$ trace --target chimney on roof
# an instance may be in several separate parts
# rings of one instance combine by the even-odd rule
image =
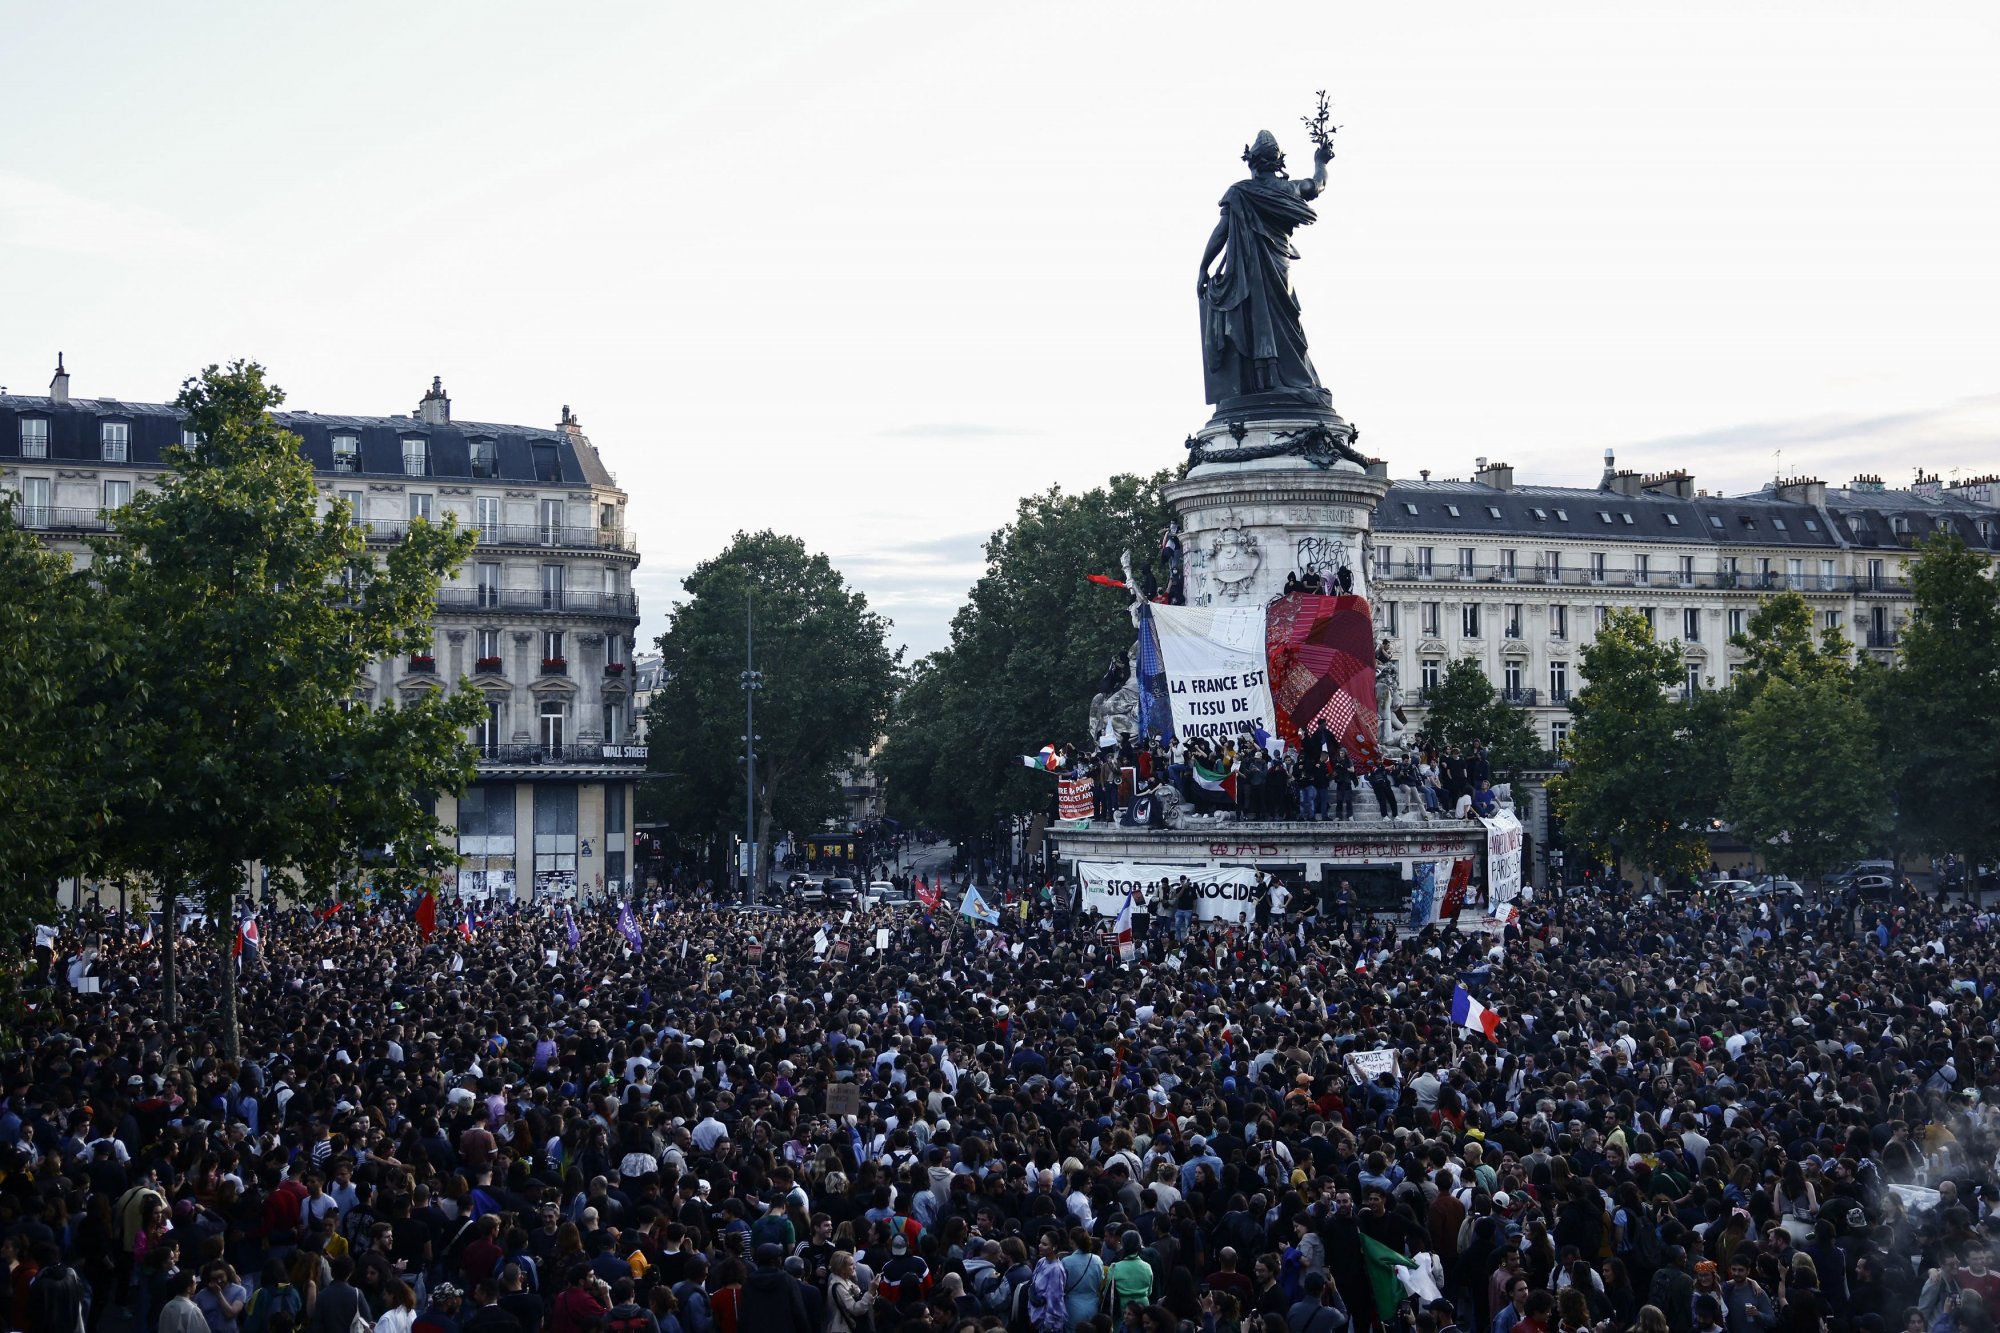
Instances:
[[[1510,464],[1499,462],[1489,464],[1487,458],[1481,457],[1476,460],[1477,468],[1474,474],[1474,482],[1501,491],[1507,491],[1513,488],[1513,470]]]
[[[1692,475],[1683,469],[1677,469],[1646,476],[1641,483],[1643,490],[1652,494],[1677,498],[1690,498],[1694,492]]]
[[[1826,486],[1823,480],[1813,477],[1801,476],[1788,479],[1779,478],[1774,485],[1774,491],[1778,497],[1786,502],[1814,507],[1825,506]]]
[[[1603,455],[1604,466],[1599,485],[1599,489],[1610,489],[1615,475],[1615,458],[1614,449],[1606,448]]]
[[[64,366],[63,355],[59,352],[58,363],[50,384],[50,399],[57,404],[67,404],[69,400],[69,383],[70,377]]]
[[[572,411],[570,405],[564,403],[558,429],[566,435],[581,437],[583,433],[580,420]]]
[[[434,376],[433,384],[421,401],[416,415],[426,423],[436,425],[447,424],[451,421],[450,401],[441,384],[441,376]]]

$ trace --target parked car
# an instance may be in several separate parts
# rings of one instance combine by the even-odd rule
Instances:
[[[1864,901],[1887,903],[1905,901],[1914,892],[1907,879],[1899,879],[1896,875],[1883,873],[1861,875],[1849,881]]]
[[[832,907],[854,907],[860,904],[860,895],[852,879],[844,877],[829,877],[816,884],[809,883],[799,891],[800,900],[809,906]]]
[[[866,905],[870,908],[883,907],[899,909],[915,906],[918,902],[913,891],[901,889],[889,881],[875,881],[868,883],[866,891]]]
[[[1780,877],[1770,877],[1751,883],[1732,881],[1735,886],[1728,892],[1731,899],[1737,901],[1757,901],[1779,897],[1800,898],[1804,896],[1804,889],[1794,881]]]
[[[1861,860],[1825,876],[1824,884],[1830,890],[1842,890],[1861,879],[1869,877],[1886,877],[1893,880],[1897,873],[1897,867],[1892,860]]]

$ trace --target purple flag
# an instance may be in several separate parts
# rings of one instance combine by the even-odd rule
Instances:
[[[565,904],[565,913],[567,924],[567,935],[569,947],[573,951],[577,948],[580,942],[580,932],[569,906]]]
[[[621,905],[617,923],[617,927],[635,953],[643,952],[642,938],[638,924],[632,911],[631,904],[628,902]]]

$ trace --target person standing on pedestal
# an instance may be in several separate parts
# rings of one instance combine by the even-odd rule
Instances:
[[[1355,780],[1355,771],[1352,761],[1343,747],[1338,750],[1334,761],[1333,774],[1335,796],[1334,819],[1344,821],[1353,819],[1353,791]]]

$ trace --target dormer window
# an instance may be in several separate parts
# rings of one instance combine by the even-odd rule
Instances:
[[[19,439],[21,456],[25,458],[44,458],[48,457],[49,419],[40,417],[24,417],[19,420]]]
[[[1756,519],[1752,517],[1744,516],[1741,521],[1743,526],[1746,530],[1755,531],[1759,528]]]
[[[1614,521],[1610,511],[1598,511],[1601,521],[1606,525],[1611,525]]]
[[[550,483],[559,483],[562,481],[557,446],[551,441],[536,441],[531,444],[535,480]]]
[[[1628,511],[1621,511],[1619,516],[1625,525],[1634,525],[1635,521],[1633,515]]]
[[[497,476],[497,444],[491,440],[476,439],[469,442],[469,449],[471,476],[478,478],[492,478]]]
[[[1502,516],[1501,510],[1496,506],[1489,506],[1487,508],[1488,515],[1492,519],[1500,519]]]
[[[1557,520],[1565,523],[1569,521],[1566,510],[1562,508],[1556,508],[1555,512]]]
[[[1408,515],[1415,516],[1418,514],[1418,507],[1413,503],[1405,502],[1404,507]]]
[[[333,470],[337,473],[355,473],[359,471],[358,437],[351,435],[335,435],[332,439]]]
[[[1773,517],[1773,525],[1776,531],[1784,532],[1788,530],[1785,520],[1780,517]]]
[[[1804,525],[1807,531],[1812,532],[1818,532],[1819,528],[1815,519],[1808,518],[1804,520]]]
[[[1672,513],[1668,513],[1664,516],[1668,525],[1673,526],[1679,526],[1679,521],[1678,516]]]
[[[131,424],[124,422],[101,422],[100,427],[101,459],[107,462],[126,462],[129,457]]]
[[[1542,508],[1533,508],[1532,513],[1536,520],[1546,522],[1548,518],[1548,514],[1546,510]]]
[[[183,423],[181,433],[181,446],[190,448],[198,446],[204,443],[204,439],[200,432],[187,423]]]
[[[1460,511],[1458,506],[1454,505],[1447,505],[1446,507],[1450,516],[1454,518],[1460,517]]]
[[[406,437],[401,440],[404,476],[428,476],[428,441],[420,437]]]

